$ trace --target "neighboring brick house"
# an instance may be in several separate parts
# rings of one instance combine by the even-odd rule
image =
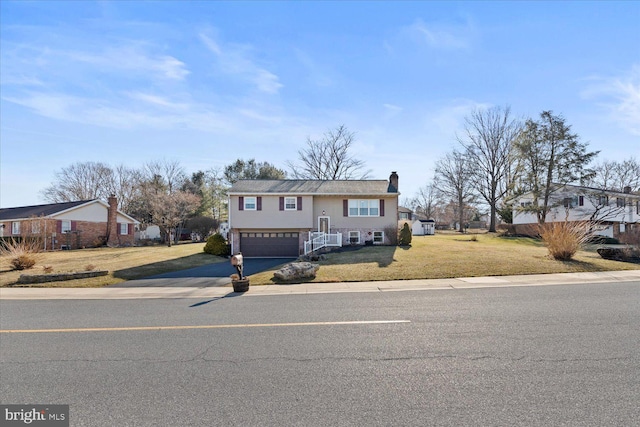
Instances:
[[[597,229],[596,234],[608,237],[621,238],[624,234],[640,228],[640,194],[632,192],[630,187],[626,187],[623,192],[613,191],[567,184],[560,187],[552,194],[550,203],[552,207],[546,218],[546,222],[580,221],[591,220],[596,224]],[[533,198],[531,192],[516,198],[513,213],[513,224],[516,232],[524,234],[530,234],[531,227],[537,225],[537,218],[535,213],[523,211],[525,207],[532,206]]]
[[[229,189],[229,238],[233,253],[241,252],[245,256],[294,257],[327,246],[378,244],[395,243],[397,235],[398,213],[398,175],[393,171],[389,181],[383,180],[239,180]]]
[[[0,209],[0,238],[33,236],[44,237],[47,250],[58,249],[73,249],[98,246],[105,243],[110,246],[133,245],[135,228],[140,223],[133,218],[117,209],[117,201],[116,197],[110,197],[107,203],[99,199]]]

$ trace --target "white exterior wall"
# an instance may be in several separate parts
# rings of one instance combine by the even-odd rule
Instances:
[[[105,205],[96,202],[73,209],[54,216],[52,217],[57,220],[87,221],[90,222],[106,222],[108,209]],[[119,216],[118,219],[119,222],[130,222],[129,220]]]
[[[596,209],[594,196],[580,193],[576,191],[567,191],[554,194],[553,201],[557,203],[565,198],[572,198],[572,207],[568,209],[562,206],[552,208],[546,217],[546,222],[573,221],[588,220]],[[625,197],[627,205],[624,208],[616,206],[616,201],[618,197],[624,197],[620,194],[609,195],[608,206],[601,208],[602,216],[606,213],[606,217],[595,218],[598,220],[605,220],[609,222],[619,222],[632,223],[638,221],[640,217],[637,212],[637,207],[636,203],[640,200],[639,196],[626,194]],[[521,212],[516,208],[513,213],[513,224],[526,224],[537,223],[537,217],[535,213],[531,213]],[[517,205],[519,207],[521,203],[532,202],[532,197],[523,197],[518,200]],[[583,206],[578,205],[579,195],[583,196]]]
[[[425,235],[425,231],[424,228],[419,220],[413,222],[412,227],[412,235],[417,236],[421,236]]]

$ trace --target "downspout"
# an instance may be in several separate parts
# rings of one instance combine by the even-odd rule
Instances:
[[[234,236],[231,218],[232,214],[231,195],[229,195],[228,198],[228,218],[230,239],[230,247],[231,255],[235,254]]]

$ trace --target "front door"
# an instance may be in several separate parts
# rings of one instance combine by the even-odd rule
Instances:
[[[323,217],[318,217],[318,232],[322,232],[323,233],[328,234],[330,229],[330,217],[325,216]]]

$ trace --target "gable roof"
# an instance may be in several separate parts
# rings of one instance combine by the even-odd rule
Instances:
[[[25,219],[34,217],[47,216],[53,215],[61,212],[70,209],[92,202],[92,200],[84,200],[82,201],[66,202],[31,206],[7,208],[0,209],[0,220],[21,219]]]
[[[640,198],[640,192],[632,192],[628,193],[617,190],[612,190],[572,184],[554,184],[554,192],[561,195],[569,191],[575,191],[579,194],[601,194],[616,197],[625,197],[635,199]],[[532,194],[532,191],[528,191],[513,198],[517,200],[528,197]]]
[[[385,180],[240,180],[233,184],[228,193],[229,195],[260,194],[285,194],[308,195],[369,195],[373,196],[388,195],[397,195],[399,193],[389,186],[389,182]]]
[[[87,200],[68,202],[29,206],[24,207],[4,208],[0,209],[0,221],[13,220],[22,220],[37,217],[49,217],[86,205],[93,203],[98,203],[108,209],[109,205],[104,201],[97,199]],[[139,221],[119,210],[116,210],[118,214],[123,216],[134,223],[139,224]]]

